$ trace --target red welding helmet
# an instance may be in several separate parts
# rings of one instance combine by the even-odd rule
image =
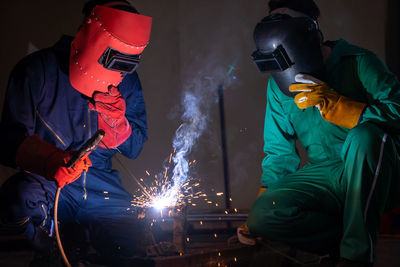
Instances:
[[[109,86],[117,87],[123,78],[124,74],[129,73],[134,71],[139,63],[140,55],[149,42],[152,18],[145,16],[125,11],[103,6],[96,6],[87,18],[72,42],[70,54],[69,76],[71,84],[74,88],[86,96],[91,97],[95,91],[104,92],[108,92]]]

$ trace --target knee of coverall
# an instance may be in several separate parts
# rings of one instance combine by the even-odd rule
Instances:
[[[40,183],[35,181],[35,179],[27,174],[21,172],[9,178],[2,186],[0,190],[0,214],[2,222],[8,225],[13,225],[16,227],[20,226],[22,231],[24,231],[30,239],[32,234],[26,233],[26,231],[30,232],[28,225],[34,226],[42,224],[46,218],[49,218],[51,201],[48,200],[47,194]]]
[[[342,158],[345,163],[348,159],[353,161],[353,158],[348,158],[349,152],[350,151],[356,152],[357,154],[367,156],[371,154],[375,155],[380,148],[384,134],[384,131],[378,126],[372,123],[362,123],[353,128],[349,131],[344,144],[342,151]]]
[[[299,208],[290,201],[292,200],[282,197],[283,192],[267,192],[268,190],[257,198],[252,207],[249,216],[247,223],[249,230],[252,234],[256,234],[265,237],[273,239],[276,238],[276,227],[280,228],[279,231],[285,231],[285,225],[276,222],[283,222],[292,218],[298,214]]]
[[[261,194],[255,201],[253,204],[251,209],[246,223],[248,228],[251,233],[256,234],[262,231],[262,226],[264,219],[262,215],[264,214],[269,207],[265,206],[263,202],[265,202],[260,200],[260,197],[264,194]]]

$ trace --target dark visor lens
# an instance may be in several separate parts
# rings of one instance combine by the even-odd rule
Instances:
[[[107,69],[124,73],[131,73],[136,69],[139,64],[140,60],[140,54],[136,55],[132,55],[123,53],[111,48],[112,47],[108,47],[98,61],[101,65]]]
[[[274,51],[270,52],[262,52],[259,50],[257,50],[251,55],[254,62],[257,66],[260,72],[270,72],[283,71],[290,67],[293,64],[282,45],[279,45]]]

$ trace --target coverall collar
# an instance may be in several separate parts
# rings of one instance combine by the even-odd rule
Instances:
[[[333,43],[332,50],[326,61],[326,69],[328,73],[332,71],[334,68],[340,61],[342,57],[351,56],[362,55],[366,53],[366,50],[362,48],[356,46],[352,44],[351,44],[342,38],[338,40],[331,43]]]
[[[69,73],[69,54],[71,43],[74,37],[66,35],[62,35],[61,37],[53,47],[54,51],[56,52],[60,67],[63,72],[68,75]]]

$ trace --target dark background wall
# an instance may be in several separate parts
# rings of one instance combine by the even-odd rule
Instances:
[[[205,192],[223,192],[223,183],[218,106],[216,100],[216,91],[219,84],[224,85],[225,107],[229,166],[233,205],[241,210],[248,210],[258,190],[261,171],[260,164],[263,157],[263,121],[266,99],[265,89],[268,77],[258,73],[249,56],[255,48],[252,41],[252,32],[255,25],[267,12],[267,0],[205,0],[201,1],[187,0],[131,0],[142,14],[154,17],[150,44],[144,53],[142,63],[138,70],[143,86],[148,115],[149,139],[137,160],[121,159],[137,177],[146,177],[146,169],[152,174],[160,171],[164,161],[172,151],[172,141],[175,131],[181,123],[180,117],[182,113],[181,98],[184,91],[199,88],[205,92],[204,100],[209,104],[207,128],[187,159],[197,161],[191,174],[201,180],[201,184]],[[8,1],[2,5],[0,20],[1,43],[0,56],[0,108],[2,106],[9,73],[18,60],[27,54],[38,49],[50,46],[57,41],[61,34],[74,35],[82,21],[81,10],[84,0],[57,1],[45,0],[29,1]],[[341,0],[333,1],[317,0],[322,12],[320,23],[326,39],[344,38],[351,42],[374,51],[384,59],[385,55],[385,41],[386,1],[362,0]],[[123,169],[120,173],[124,183],[129,190],[134,191],[137,186]],[[2,182],[14,171],[3,166],[0,170],[0,181]],[[238,78],[227,82],[224,76],[233,65],[233,74]],[[201,205],[201,209],[219,209],[214,206]],[[113,167],[121,169],[116,161]]]
[[[400,1],[392,0],[387,0],[386,12],[386,16],[385,40],[386,62],[392,71],[398,76],[400,75],[400,48],[399,50],[400,44],[400,15],[399,17],[400,9]]]

